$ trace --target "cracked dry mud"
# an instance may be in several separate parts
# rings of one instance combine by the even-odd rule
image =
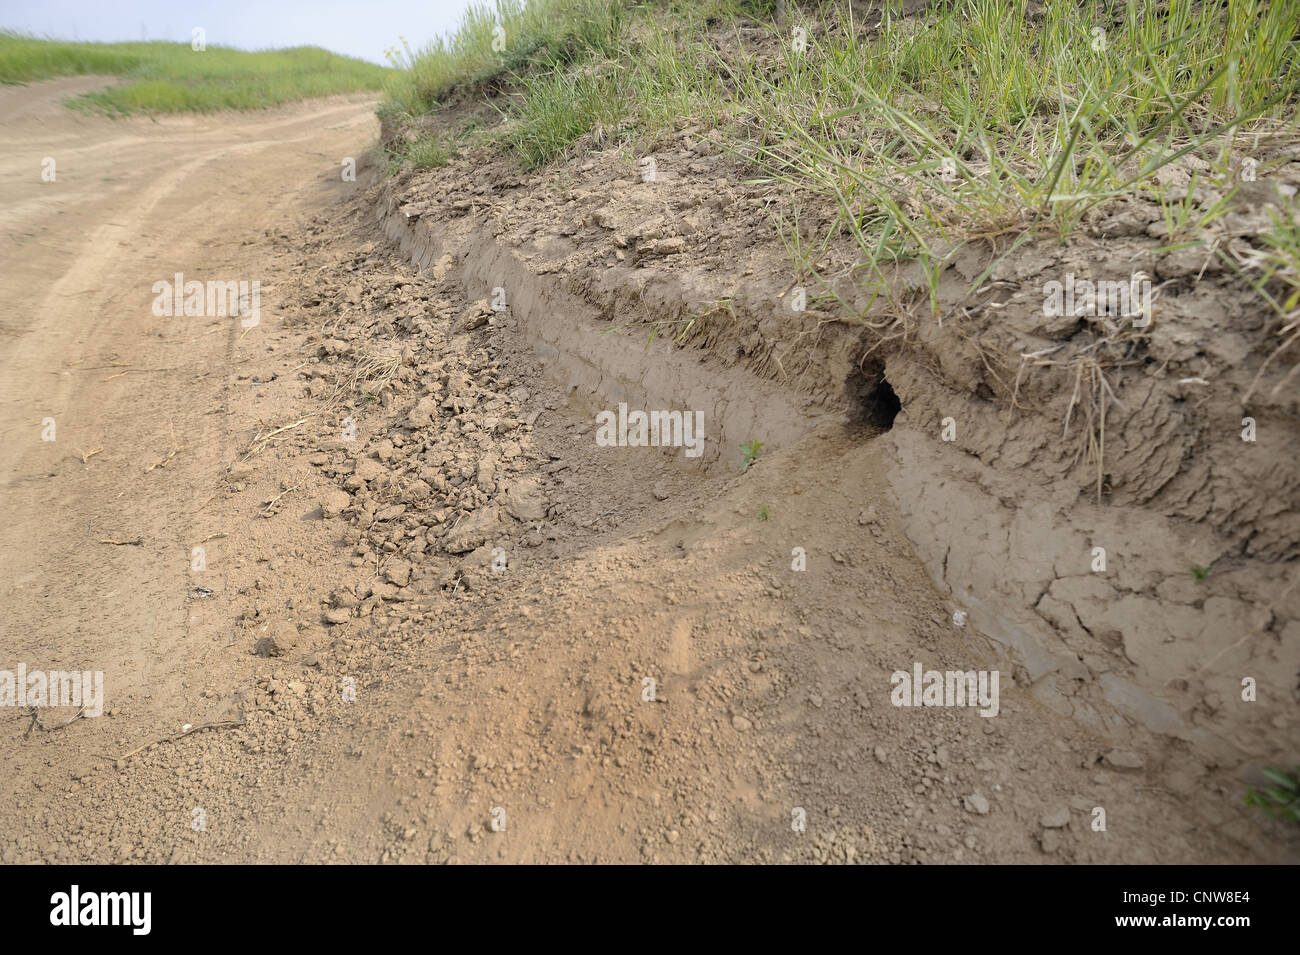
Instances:
[[[1001,658],[974,628],[953,625],[953,606],[916,559],[891,489],[890,459],[873,424],[821,421],[741,474],[726,448],[712,467],[696,467],[677,449],[598,448],[589,396],[554,374],[510,308],[497,312],[451,258],[420,270],[383,233],[374,213],[382,192],[364,161],[356,183],[339,181],[339,157],[363,155],[378,135],[371,99],[341,98],[242,116],[113,121],[60,111],[65,82],[1,91],[4,238],[8,267],[0,281],[5,504],[0,547],[5,661],[105,671],[106,714],[4,712],[0,855],[4,862],[1252,862],[1293,860],[1295,844],[1246,811],[1232,776],[1207,772],[1165,741],[1101,733],[1053,710],[1005,678],[996,719],[965,709],[891,707],[890,674],[897,669],[997,669]],[[246,331],[229,318],[155,318],[152,284],[179,271],[190,277],[260,276],[262,323]],[[62,156],[57,187],[26,173],[50,151]],[[792,548],[806,548],[807,572],[790,572]],[[57,421],[57,441],[38,440],[44,417]],[[1106,832],[1090,828],[1095,807],[1106,808]],[[791,829],[793,810],[806,811],[806,832]]]

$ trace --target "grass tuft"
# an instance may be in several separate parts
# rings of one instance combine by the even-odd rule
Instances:
[[[614,54],[623,19],[623,3],[603,0],[496,0],[495,4],[479,3],[469,8],[456,32],[448,38],[439,38],[419,52],[408,48],[389,50],[390,62],[402,70],[386,87],[388,109],[416,117],[437,108],[460,87],[476,88],[538,66],[557,69],[593,56]]]

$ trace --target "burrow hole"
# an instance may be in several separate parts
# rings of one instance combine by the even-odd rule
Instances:
[[[867,425],[882,431],[890,430],[902,404],[885,376],[885,362],[869,359],[860,364],[850,376],[846,384],[846,388],[851,403],[853,418],[858,423]]]

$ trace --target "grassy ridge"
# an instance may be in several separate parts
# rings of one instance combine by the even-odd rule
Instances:
[[[497,7],[476,6],[453,38],[399,59],[384,109],[411,117],[437,110],[449,94],[466,87],[503,114],[495,129],[459,130],[405,144],[406,153],[445,163],[459,138],[487,138],[534,170],[570,152],[586,133],[600,129],[599,143],[621,142],[632,156],[654,150],[660,133],[684,121],[709,131],[722,148],[744,159],[755,179],[783,186],[794,203],[836,211],[814,234],[798,222],[781,224],[783,236],[800,277],[817,277],[814,263],[834,237],[849,235],[860,248],[868,282],[902,315],[888,274],[901,261],[920,264],[937,315],[937,278],[965,244],[1009,235],[1017,244],[1035,236],[1068,237],[1090,210],[1115,198],[1140,197],[1161,207],[1167,248],[1198,246],[1225,259],[1210,231],[1242,179],[1269,173],[1251,157],[1263,138],[1300,140],[1300,3],[1295,0],[1044,0],[1040,7],[1025,0],[937,0],[915,16],[902,17],[899,3],[885,4],[882,22],[866,30],[847,2],[787,2],[781,23],[772,0],[498,0]],[[1279,317],[1283,344],[1300,343],[1300,236],[1292,214],[1279,220],[1246,262],[1224,260],[1263,295]]]
[[[785,25],[760,18],[780,56],[775,69],[718,47],[709,34],[718,21],[755,26],[750,15],[773,6],[760,0],[715,0],[645,4],[614,0],[499,0],[470,9],[458,33],[417,53],[394,54],[400,71],[387,86],[387,109],[413,116],[435,110],[452,90],[502,78],[516,94],[506,110],[514,128],[504,140],[531,167],[549,161],[598,123],[616,123],[645,134],[681,117],[714,119],[755,113],[785,137],[790,154],[828,149],[833,160],[898,160],[903,152],[927,157],[935,168],[948,158],[964,173],[975,150],[1007,157],[1007,165],[1027,156],[1041,169],[1044,159],[1102,145],[1114,160],[1133,158],[1131,146],[1179,137],[1204,137],[1232,121],[1292,114],[1300,79],[1296,37],[1300,4],[1267,0],[1236,0],[1225,4],[1172,0],[1161,8],[1141,3],[1047,0],[1042,20],[1030,22],[1027,0],[954,0],[912,19],[888,15],[875,35],[863,35],[846,5],[824,4],[803,9],[791,4]],[[840,134],[848,128],[864,126],[899,136],[905,148],[863,157]],[[1080,183],[1063,168],[1057,168],[1053,188]]]
[[[434,109],[457,87],[479,86],[504,75],[516,73],[535,66],[558,68],[584,60],[592,54],[615,55],[624,20],[624,3],[607,0],[496,0],[495,4],[477,3],[468,9],[457,31],[448,38],[440,37],[421,51],[391,49],[388,59],[402,71],[386,87],[391,109],[416,116]]]
[[[310,46],[271,51],[249,52],[211,46],[199,53],[186,44],[159,42],[101,44],[43,40],[10,33],[0,33],[0,83],[22,83],[59,76],[95,74],[120,76],[129,81],[117,87],[72,99],[70,105],[116,112],[149,111],[166,112],[261,108],[305,97],[381,89],[389,69]]]

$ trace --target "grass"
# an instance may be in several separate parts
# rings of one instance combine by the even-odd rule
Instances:
[[[1140,198],[1159,206],[1171,248],[1201,244],[1206,230],[1228,211],[1243,161],[1268,136],[1296,136],[1300,75],[1297,0],[1254,0],[1142,2],[1047,0],[1036,18],[1027,0],[948,0],[906,19],[887,6],[879,25],[867,30],[846,3],[787,5],[783,24],[768,0],[663,0],[638,4],[616,0],[499,0],[496,7],[475,7],[455,36],[411,57],[388,88],[387,110],[434,111],[458,88],[492,95],[503,124],[486,135],[532,170],[573,152],[586,135],[592,148],[621,143],[633,156],[650,153],[662,131],[687,122],[708,131],[750,168],[753,183],[775,186],[789,204],[778,227],[797,271],[883,340],[910,334],[921,310],[943,319],[938,278],[964,245],[978,243],[1006,258],[1034,237],[1065,241],[1089,213],[1117,200]],[[1237,251],[1231,263],[1277,310],[1278,353],[1300,340],[1300,235],[1292,219],[1278,222],[1263,250]],[[1090,457],[1101,453],[1108,370],[1145,335],[1122,321],[1106,332],[1113,340],[1078,361],[1061,355],[1045,361],[1075,376],[1089,424]],[[854,284],[867,293],[854,304],[844,302],[815,266],[825,249],[847,237],[860,253]],[[898,273],[912,267],[924,287],[919,303]],[[506,42],[492,49],[493,29],[500,25]],[[992,265],[971,284],[972,293],[992,274]],[[1192,168],[1190,184],[1168,173]],[[799,220],[800,208],[830,211]],[[754,27],[767,32],[756,45]]]
[[[1300,766],[1296,766],[1291,772],[1275,767],[1264,767],[1263,772],[1273,785],[1261,790],[1252,787],[1248,788],[1246,799],[1248,805],[1259,809],[1273,818],[1294,824],[1300,824]]]
[[[421,170],[433,169],[446,165],[457,155],[456,149],[444,139],[434,136],[427,136],[408,143],[404,142],[384,147],[388,174],[393,175],[406,168]]]
[[[931,17],[886,21],[873,38],[858,31],[847,17],[827,26],[804,21],[809,37],[806,51],[784,43],[779,68],[764,72],[749,64],[725,66],[744,106],[757,115],[757,158],[768,179],[821,198],[839,210],[833,229],[853,236],[885,289],[880,263],[943,258],[962,242],[1042,227],[1064,238],[1091,207],[1136,192],[1167,205],[1175,200],[1159,185],[1155,173],[1189,153],[1206,160],[1222,182],[1231,178],[1233,131],[1251,123],[1293,122],[1300,75],[1294,39],[1297,12],[1295,5],[1239,0],[1224,5],[1171,1],[1165,17],[1140,4],[1080,4],[1071,0],[1048,0],[1041,23],[1029,21],[1026,0],[972,0],[940,6]]]
[[[116,113],[201,111],[262,108],[297,99],[381,88],[391,70],[311,46],[254,53],[212,46],[200,52],[186,44],[158,42],[101,44],[45,40],[4,32],[0,34],[0,83],[15,84],[69,75],[114,75],[126,81],[120,85],[71,99],[68,105]]]
[[[710,50],[699,44],[682,44],[670,34],[658,30],[648,7],[623,0],[501,0],[470,8],[456,33],[420,51],[391,49],[390,61],[402,71],[386,86],[385,113],[400,120],[425,114],[446,104],[457,92],[486,93],[497,87],[510,92],[503,114],[504,125],[492,138],[519,158],[525,169],[534,169],[553,161],[586,133],[606,127],[629,127],[620,133],[621,139],[645,142],[683,116],[704,116],[707,122],[720,121],[724,113],[721,79]],[[698,5],[683,4],[677,13],[684,22],[700,25],[703,16]]]
[[[503,112],[508,128],[498,139],[530,170],[545,165],[568,151],[585,133],[605,132],[594,141],[601,146],[613,138],[635,152],[646,153],[660,134],[685,119],[710,127],[726,121],[735,106],[727,101],[724,73],[720,69],[714,49],[688,38],[700,32],[711,8],[684,4],[674,9],[671,18],[682,25],[676,32],[664,31],[646,7],[634,7],[617,18],[623,30],[598,50],[591,48],[581,63],[566,72],[557,69],[513,75],[514,93]],[[617,0],[603,0],[611,8],[621,8]]]
[[[496,0],[495,5],[483,3],[470,6],[455,34],[437,40],[418,52],[405,47],[388,50],[390,62],[402,70],[386,87],[388,108],[400,114],[421,115],[441,105],[456,89],[481,87],[492,81],[536,67],[559,68],[582,61],[592,54],[612,54],[621,31],[624,3],[605,0]]]
[[[1272,214],[1272,228],[1258,237],[1260,247],[1248,247],[1235,253],[1234,257],[1222,256],[1259,294],[1276,315],[1271,330],[1277,343],[1259,370],[1251,387],[1243,399],[1243,403],[1249,399],[1264,373],[1277,357],[1300,340],[1300,224],[1297,220],[1298,209],[1293,201],[1281,214]],[[1275,394],[1300,371],[1300,363],[1296,363],[1272,389]]]
[[[416,54],[394,55],[403,70],[388,86],[388,109],[418,115],[437,108],[452,91],[496,81],[509,87],[503,144],[532,169],[556,159],[589,131],[607,125],[643,143],[684,117],[707,127],[738,120],[746,151],[770,181],[831,202],[841,211],[836,231],[853,235],[871,262],[926,258],[935,246],[1046,222],[1064,236],[1092,206],[1137,190],[1169,203],[1166,191],[1151,186],[1158,171],[1190,153],[1211,160],[1213,171],[1226,176],[1234,159],[1232,132],[1268,121],[1293,120],[1300,75],[1294,36],[1300,12],[1292,1],[1240,0],[1219,4],[1171,0],[1159,16],[1149,4],[1048,0],[1042,21],[1030,20],[1027,0],[963,0],[936,5],[926,18],[887,16],[879,30],[867,34],[845,6],[821,6],[825,21],[791,5],[786,27],[765,23],[778,54],[775,64],[719,47],[709,36],[708,24],[726,18],[735,24],[774,5],[747,0],[635,5],[613,0],[498,0],[496,7],[474,6],[455,35]],[[1193,209],[1169,209],[1188,228],[1187,217]],[[805,30],[806,45],[798,49],[790,35]]]
[[[526,169],[534,169],[547,163],[565,151],[574,141],[597,126],[618,123],[626,113],[627,107],[620,85],[612,75],[591,70],[571,72],[554,72],[523,80],[523,96],[507,117],[505,128],[498,137],[521,161]]]

